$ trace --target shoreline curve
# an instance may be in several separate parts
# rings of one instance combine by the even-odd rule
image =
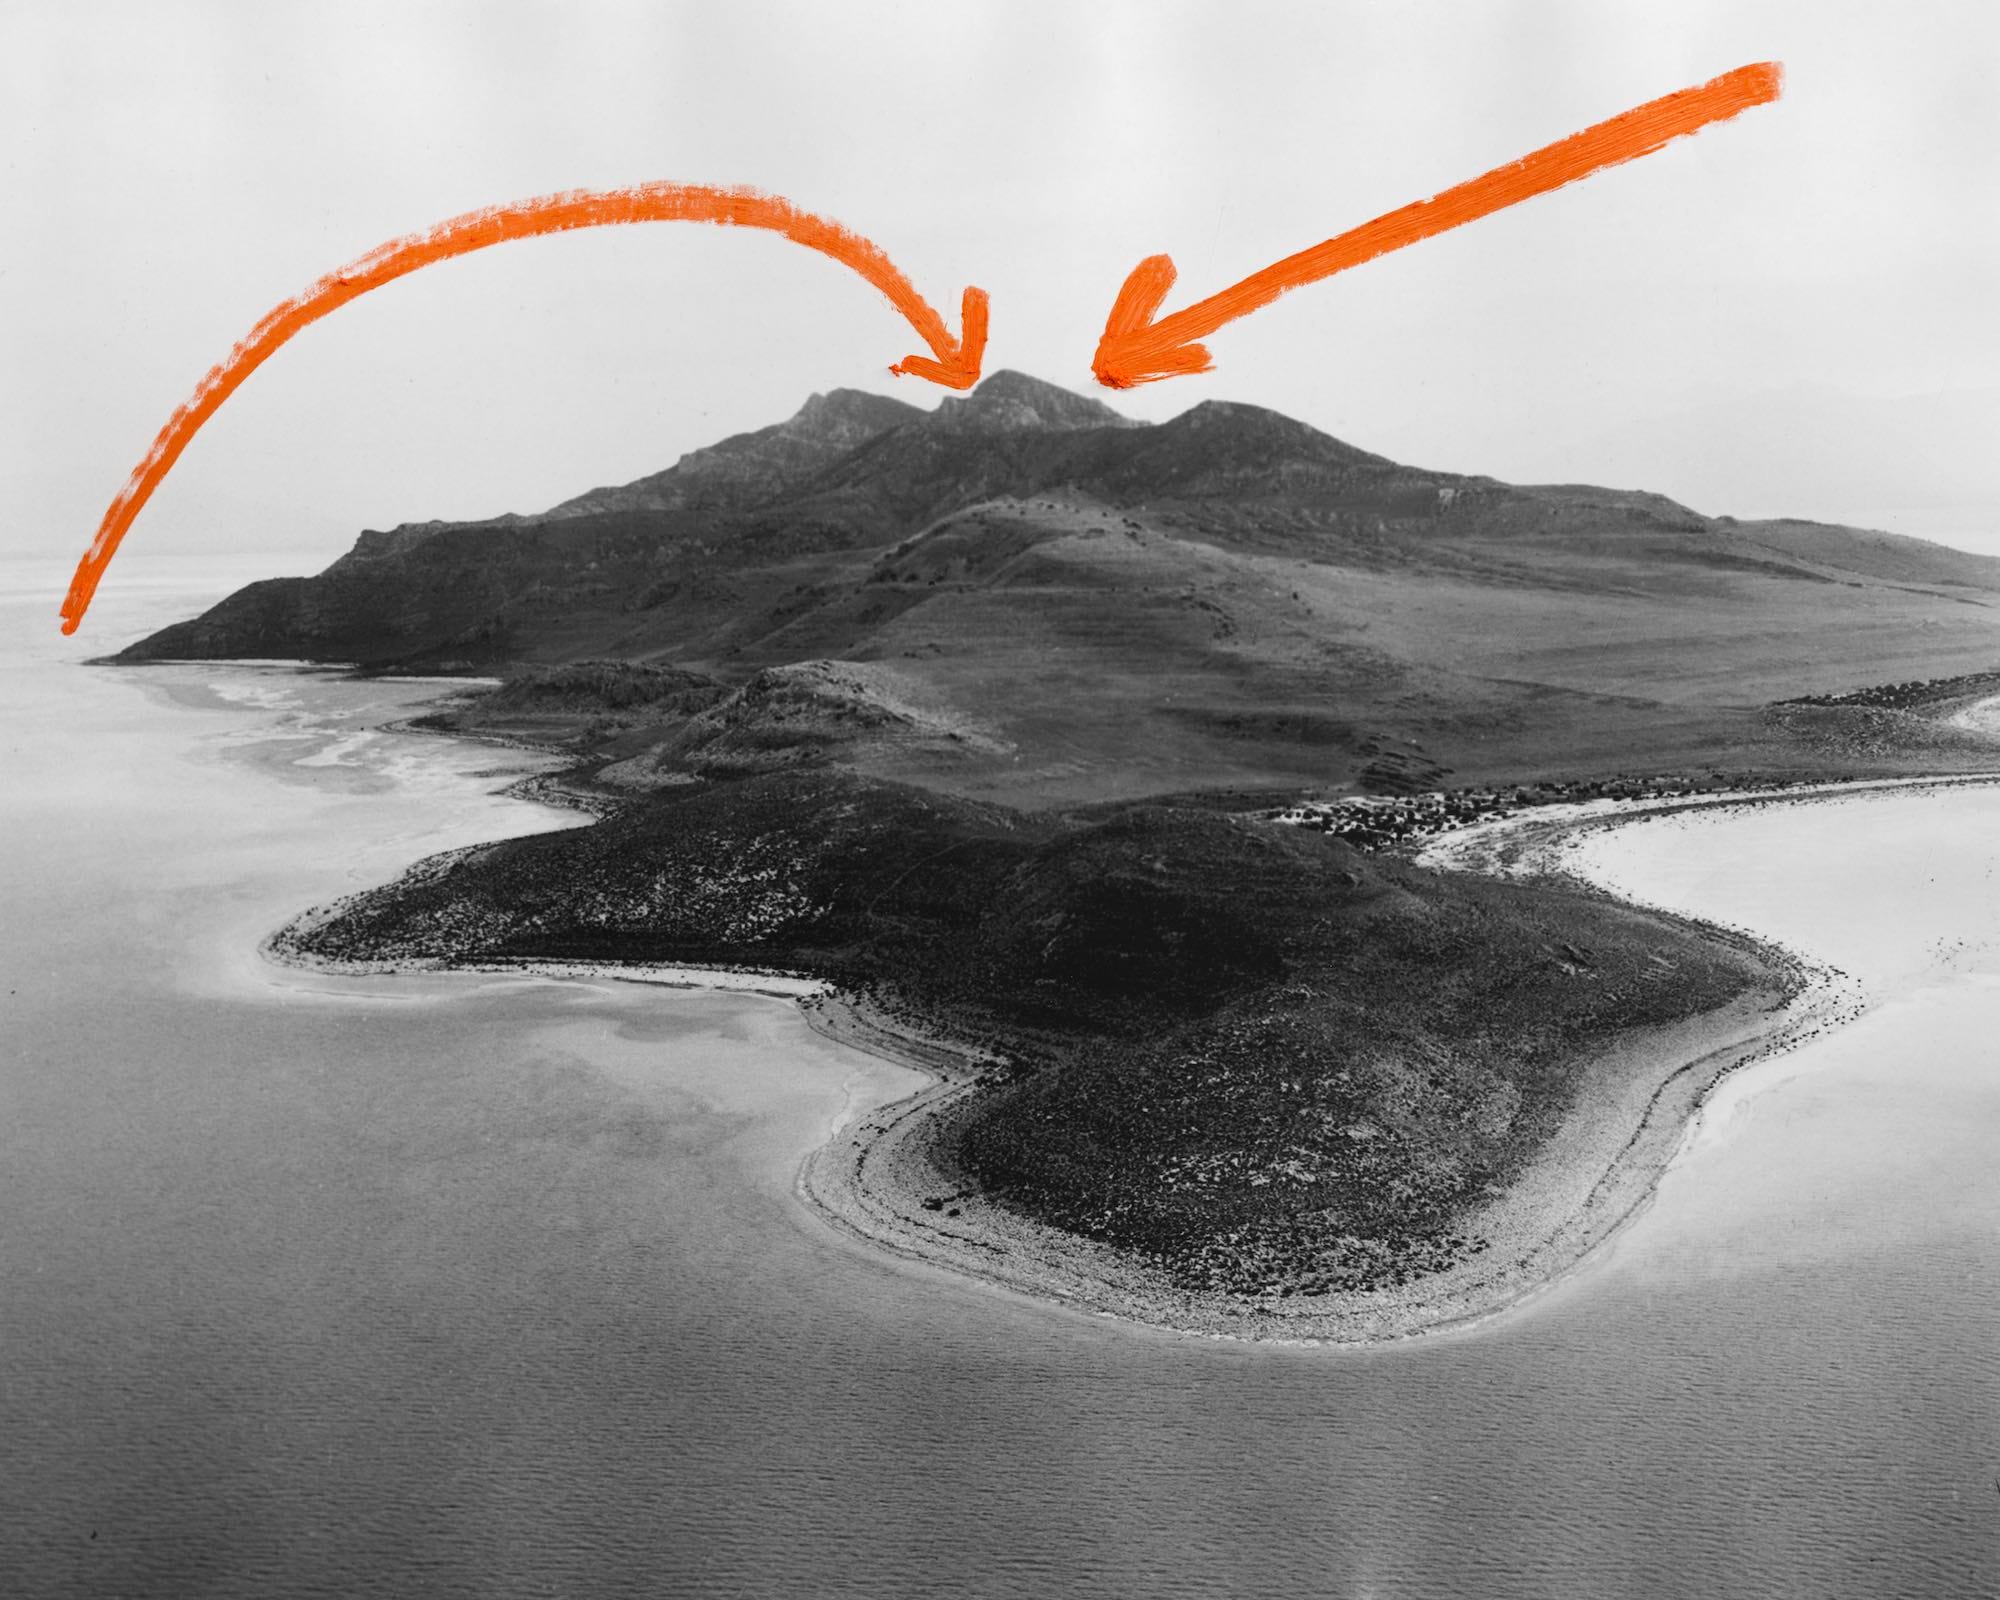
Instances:
[[[972,1194],[937,1153],[948,1119],[974,1086],[981,1066],[942,1040],[921,1037],[846,997],[828,997],[807,1015],[822,1035],[923,1073],[929,1081],[915,1093],[837,1128],[803,1163],[796,1186],[802,1199],[840,1231],[893,1254],[1067,1308],[1137,1323],[1155,1331],[1260,1344],[1363,1348],[1469,1330],[1516,1311],[1570,1278],[1652,1203],[1660,1179],[1698,1131],[1702,1108],[1723,1080],[1858,1018],[1868,1004],[1845,972],[1751,930],[1673,912],[1764,960],[1778,981],[1770,988],[1682,1024],[1633,1032],[1600,1056],[1625,1071],[1624,1090],[1606,1116],[1573,1112],[1528,1170],[1463,1225],[1494,1240],[1486,1255],[1402,1286],[1325,1296],[1315,1305],[1187,1290],[1168,1283],[1129,1254],[1035,1222]],[[1414,854],[1419,863],[1447,870],[1560,877],[1581,890],[1636,906],[1644,902],[1572,871],[1562,859],[1570,844],[1590,832],[1689,810],[1819,802],[1858,794],[1994,784],[2000,774],[1957,774],[1537,809],[1426,839]]]
[[[447,971],[628,982],[749,992],[792,1001],[821,1036],[923,1075],[915,1092],[857,1114],[849,1104],[799,1166],[795,1195],[837,1232],[902,1259],[1074,1312],[1118,1319],[1155,1332],[1265,1345],[1362,1348],[1468,1330],[1520,1309],[1571,1277],[1650,1204],[1661,1177],[1698,1128],[1702,1106],[1724,1078],[1852,1020],[1866,1007],[1854,983],[1836,969],[1747,929],[1674,912],[1764,961],[1772,984],[1702,1016],[1629,1034],[1597,1056],[1597,1087],[1611,1086],[1610,1104],[1574,1110],[1528,1168],[1463,1224],[1491,1241],[1488,1252],[1407,1284],[1299,1300],[1193,1291],[1174,1285],[1142,1258],[1013,1213],[967,1184],[942,1154],[954,1116],[963,1112],[990,1058],[912,1029],[808,974],[769,968],[544,961],[334,961],[300,952],[291,937],[337,914],[344,900],[303,912],[262,941],[260,952],[277,965],[349,975]],[[1818,802],[1850,794],[2000,783],[2000,774],[1878,780],[1666,800],[1540,808],[1426,839],[1413,854],[1423,866],[1504,876],[1551,876],[1628,905],[1643,903],[1571,870],[1562,857],[1584,834],[1686,810]],[[403,876],[420,879],[485,846],[473,845],[418,861]]]

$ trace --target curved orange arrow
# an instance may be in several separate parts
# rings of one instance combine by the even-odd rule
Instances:
[[[1113,305],[1092,365],[1099,382],[1115,389],[1213,369],[1209,353],[1199,340],[1292,290],[1660,148],[1670,141],[1780,97],[1781,65],[1771,62],[1745,66],[1700,85],[1651,101],[1428,199],[1408,205],[1287,258],[1206,299],[1155,322],[1153,317],[1177,277],[1169,256],[1148,257],[1128,276]]]
[[[977,382],[987,333],[988,297],[976,286],[963,291],[961,339],[953,342],[941,318],[877,246],[833,221],[799,210],[786,200],[745,188],[721,188],[660,182],[612,191],[571,191],[467,213],[418,234],[395,239],[315,282],[301,295],[276,306],[209,372],[188,402],[176,411],[103,516],[96,538],[80,562],[61,611],[64,634],[77,630],[106,567],[131,523],[202,425],[252,372],[301,329],[361,295],[430,264],[514,239],[601,225],[657,221],[693,221],[771,230],[833,258],[857,272],[889,299],[933,352],[930,357],[908,356],[889,370],[963,390]]]

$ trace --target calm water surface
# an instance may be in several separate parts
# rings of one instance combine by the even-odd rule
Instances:
[[[286,916],[452,844],[572,821],[495,795],[524,765],[506,753],[367,730],[430,690],[237,667],[115,672],[75,664],[201,599],[195,588],[112,579],[79,647],[51,625],[61,574],[13,571],[0,598],[0,962],[0,1592],[30,1596],[1290,1596],[1952,1596],[2000,1591],[2000,1060],[2000,792],[1905,797],[1637,825],[1593,846],[1600,870],[1639,893],[1795,937],[1852,970],[1882,1003],[1858,1025],[1738,1080],[1712,1107],[1651,1209],[1580,1275],[1482,1331],[1367,1353],[1251,1350],[1134,1331],[902,1266],[832,1237],[790,1195],[795,1166],[849,1100],[898,1094],[910,1079],[816,1039],[782,1002],[524,979],[303,977],[263,965],[255,942]]]

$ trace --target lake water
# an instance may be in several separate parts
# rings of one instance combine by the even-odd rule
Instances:
[[[495,795],[523,763],[503,752],[367,729],[430,691],[257,669],[98,670],[75,663],[194,606],[201,581],[109,582],[80,642],[54,632],[61,573],[16,569],[0,591],[0,906],[0,1592],[25,1596],[1104,1596],[1937,1596],[2000,1592],[2000,791],[1971,790],[1644,822],[1591,843],[1595,868],[1638,893],[1793,938],[1851,971],[1880,1003],[1851,1028],[1743,1075],[1718,1096],[1649,1210],[1574,1277],[1485,1328],[1372,1352],[1250,1349],[1147,1332],[1022,1300],[880,1256],[830,1233],[791,1194],[797,1163],[849,1101],[902,1093],[907,1075],[819,1040],[782,1001],[512,977],[312,978],[262,964],[255,943],[284,917],[453,843],[574,821]]]

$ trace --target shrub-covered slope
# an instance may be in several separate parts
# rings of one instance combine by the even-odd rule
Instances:
[[[1190,1286],[1243,1289],[1282,1283],[1308,1293],[1437,1267],[1478,1245],[1459,1229],[1463,1215],[1537,1150],[1588,1082],[1594,1052],[1623,1029],[1697,1015],[1771,980],[1753,958],[1671,920],[1550,889],[1427,873],[1315,834],[1199,811],[1137,805],[1089,820],[1015,812],[825,770],[669,790],[586,828],[492,844],[369,896],[291,938],[305,954],[353,958],[699,960],[786,966],[822,974],[928,1027],[996,1051],[1005,1063],[947,1126],[945,1160],[1002,1202],[1048,1223],[1145,1253]]]

